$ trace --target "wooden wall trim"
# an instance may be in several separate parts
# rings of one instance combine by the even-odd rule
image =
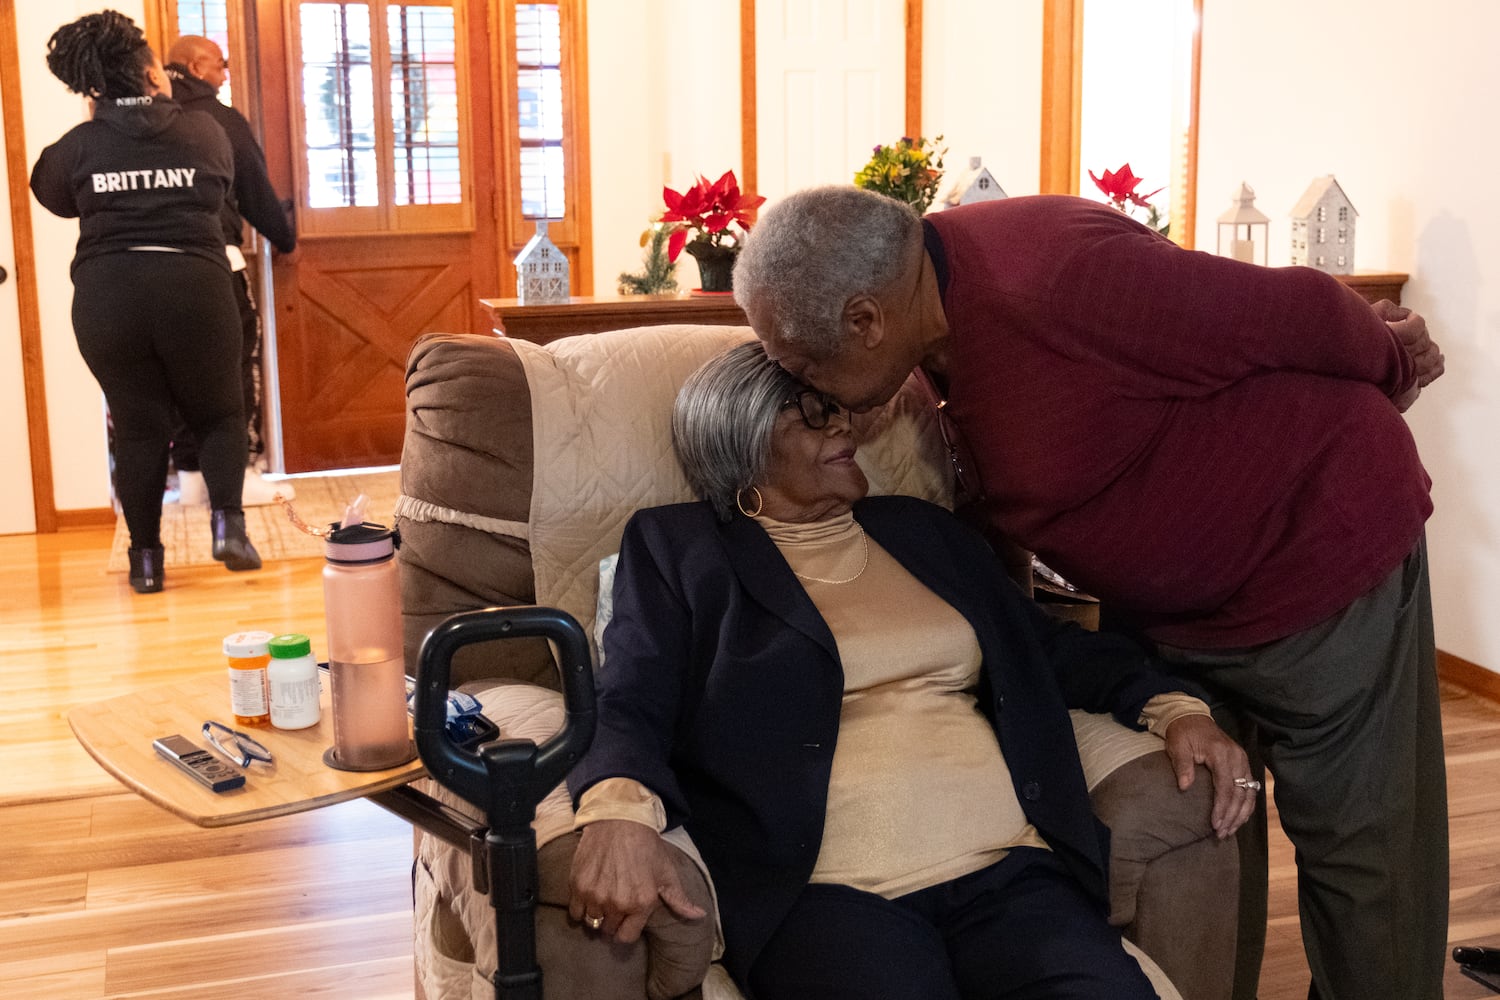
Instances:
[[[1040,193],[1078,194],[1079,144],[1081,100],[1081,63],[1083,0],[1044,0],[1039,188]]]
[[[915,138],[922,135],[922,84],[923,62],[922,57],[924,4],[923,0],[906,0],[905,23],[905,109],[904,126],[906,135]]]
[[[14,259],[12,279],[17,287],[21,356],[35,524],[37,533],[54,533],[58,528],[51,460],[35,255],[31,216],[31,197],[28,185],[29,173],[23,116],[24,112],[14,3],[0,1],[0,100],[3,104],[5,153]]]
[[[54,531],[67,529],[90,528],[113,525],[117,523],[118,518],[114,510],[108,506],[100,508],[85,508],[61,511],[57,513]]]
[[[1437,650],[1437,669],[1440,680],[1451,683],[1475,695],[1500,704],[1500,674],[1442,650]]]
[[[578,234],[577,247],[579,274],[575,282],[579,295],[590,296],[594,293],[592,208],[591,161],[586,10],[587,4],[581,0],[573,5],[571,21],[573,36],[573,84],[571,109],[575,122],[572,137],[575,170],[571,179],[575,186],[573,205]]]
[[[1196,237],[1197,188],[1201,73],[1203,0],[1193,0],[1194,26],[1191,51],[1189,116],[1185,174],[1187,185],[1184,200],[1183,219],[1179,222],[1174,219],[1172,227],[1174,233],[1178,234],[1177,242],[1186,249],[1195,249]]]
[[[758,174],[756,40],[755,32],[756,14],[755,0],[740,0],[740,62],[741,120],[741,169],[740,176],[742,191],[751,194],[758,193]]]

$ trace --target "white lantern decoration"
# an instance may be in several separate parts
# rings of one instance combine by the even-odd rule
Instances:
[[[1255,191],[1247,184],[1243,182],[1233,197],[1233,206],[1218,218],[1218,233],[1217,254],[1249,263],[1267,264],[1269,218],[1254,206]],[[1257,260],[1257,246],[1260,254]]]
[[[548,220],[537,220],[535,233],[514,260],[517,271],[518,300],[521,306],[529,305],[567,302],[570,296],[569,281],[569,264],[565,255],[547,236]]]

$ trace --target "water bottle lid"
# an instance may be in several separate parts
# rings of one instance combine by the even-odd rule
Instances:
[[[270,656],[274,659],[288,659],[311,655],[311,646],[309,637],[302,634],[283,634],[270,639],[268,644]]]
[[[341,528],[335,521],[325,537],[325,555],[328,561],[338,563],[358,563],[375,562],[391,557],[399,541],[399,532],[383,525],[367,522]]]
[[[235,633],[228,636],[223,640],[223,651],[226,656],[237,658],[250,658],[268,655],[269,649],[268,645],[274,634],[267,631],[256,630]]]

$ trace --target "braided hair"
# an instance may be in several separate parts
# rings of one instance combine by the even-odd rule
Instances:
[[[144,96],[147,91],[146,70],[154,63],[154,56],[142,31],[130,18],[113,9],[84,16],[58,29],[48,41],[46,61],[51,72],[73,92],[95,99],[113,99]]]

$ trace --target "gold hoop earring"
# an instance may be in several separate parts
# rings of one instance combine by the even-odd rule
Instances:
[[[747,517],[753,518],[759,515],[763,508],[763,498],[758,488],[753,486],[747,487],[755,494],[756,500],[756,506],[754,511],[746,510],[745,506],[742,499],[743,489],[736,493],[736,504],[741,513]]]

